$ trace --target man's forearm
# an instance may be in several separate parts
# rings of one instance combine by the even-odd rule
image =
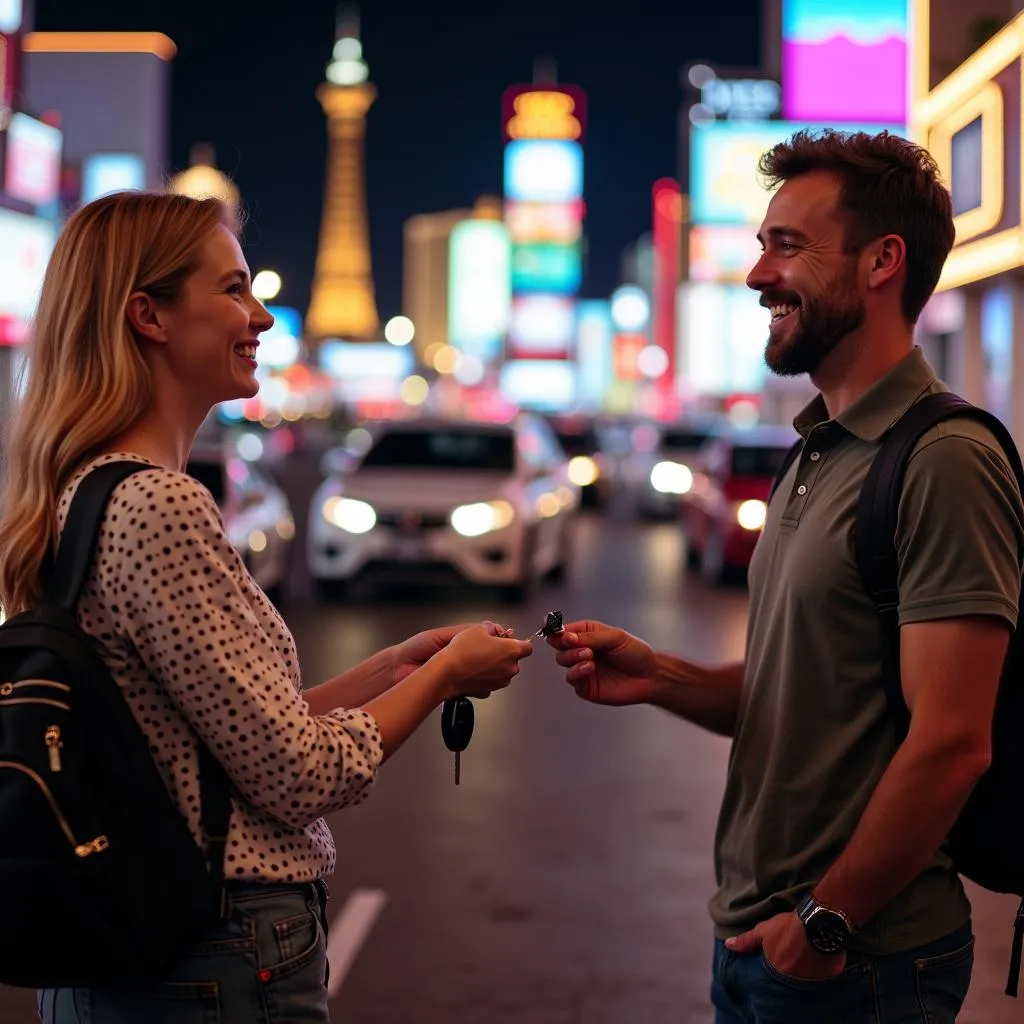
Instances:
[[[657,669],[655,680],[655,695],[650,703],[715,733],[730,737],[734,734],[744,674],[744,663],[736,663],[720,666],[705,666],[686,661],[673,654],[660,651],[656,653]]]
[[[379,652],[338,676],[305,691],[303,695],[309,706],[310,713],[314,715],[324,714],[338,708],[353,708],[360,707],[377,697],[391,686],[393,679],[393,649],[389,647]]]
[[[917,748],[909,737],[896,753],[879,782],[846,849],[813,890],[817,901],[846,912],[857,928],[866,924],[923,871],[949,832],[976,783],[987,766],[976,754],[937,745]]]

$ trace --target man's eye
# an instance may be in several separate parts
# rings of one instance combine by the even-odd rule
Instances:
[[[230,285],[227,290],[229,294],[242,294],[242,286],[240,282]]]

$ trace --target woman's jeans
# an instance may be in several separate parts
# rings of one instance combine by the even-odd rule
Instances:
[[[287,884],[227,883],[228,916],[185,952],[181,959],[161,983],[137,989],[46,989],[38,991],[37,1004],[42,1024],[309,1024],[328,1024],[327,983],[325,889],[323,883]]]
[[[738,955],[726,949],[721,940],[716,941],[713,968],[712,1001],[716,1009],[715,1024],[954,1024],[968,990],[972,973],[974,941],[969,923],[949,936],[918,948],[884,956],[849,955],[846,971],[836,978],[820,981],[799,980],[780,974],[761,953]]]

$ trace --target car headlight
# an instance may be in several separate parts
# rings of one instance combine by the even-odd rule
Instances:
[[[579,455],[572,458],[568,465],[568,476],[571,482],[580,487],[585,487],[594,483],[599,475],[599,469],[594,459],[585,455]]]
[[[508,501],[498,500],[459,506],[450,513],[450,521],[453,528],[460,534],[467,537],[474,537],[498,530],[510,525],[515,516],[514,508]]]
[[[374,527],[377,518],[375,510],[368,503],[358,500],[334,496],[326,499],[322,506],[322,513],[325,520],[341,529],[354,534],[364,534]]]
[[[670,461],[663,461],[656,464],[650,472],[650,485],[658,492],[668,494],[684,494],[689,492],[693,484],[693,475],[688,466]]]
[[[754,531],[762,529],[766,521],[767,505],[763,500],[748,500],[739,504],[736,510],[736,520],[740,527],[749,531]]]

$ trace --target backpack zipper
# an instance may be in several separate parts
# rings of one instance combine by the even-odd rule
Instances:
[[[110,847],[108,836],[101,835],[90,841],[80,844],[76,840],[65,817],[61,811],[45,781],[33,770],[24,765],[9,761],[0,761],[0,769],[6,768],[22,772],[30,777],[40,788],[48,801],[60,827],[78,857],[84,858],[94,853],[102,852]]]
[[[59,726],[51,726],[46,729],[44,740],[48,749],[50,766],[50,771],[56,773],[62,770],[60,751],[62,744],[60,737],[61,735]]]
[[[7,682],[0,684],[0,697],[6,697],[11,695],[16,690],[28,686],[41,686],[55,688],[70,693],[71,689],[69,685],[50,680],[35,679],[16,682]]]

